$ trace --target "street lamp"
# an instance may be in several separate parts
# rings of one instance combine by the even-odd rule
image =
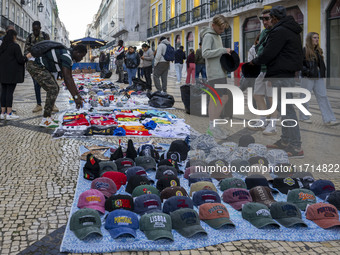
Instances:
[[[38,5],[38,10],[39,12],[43,12],[44,5],[43,5],[41,1]]]
[[[56,28],[54,28],[54,33],[57,34],[58,33],[58,29]]]
[[[115,22],[113,20],[114,19],[121,21],[125,22],[124,21],[124,19],[120,18],[112,18],[112,20],[110,23],[111,27],[114,27],[115,26]]]

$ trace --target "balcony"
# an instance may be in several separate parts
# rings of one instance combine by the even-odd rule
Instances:
[[[234,10],[245,6],[248,5],[255,3],[261,3],[264,1],[262,0],[235,0],[231,1],[232,3],[232,10]]]
[[[198,6],[194,8],[193,7],[192,14],[192,21],[193,23],[207,18],[207,6],[209,5],[205,4],[201,4],[203,5]]]
[[[153,35],[158,35],[159,33],[159,25],[157,25],[153,27]]]
[[[160,33],[163,33],[167,31],[168,29],[168,22],[166,21],[160,24]]]
[[[186,12],[185,12],[179,15],[179,27],[181,27],[189,24],[190,22],[190,13],[192,12],[188,11]]]
[[[177,16],[175,17],[170,19],[169,22],[169,26],[170,30],[172,30],[176,28],[177,28],[178,24],[178,18]]]
[[[231,2],[233,2],[233,0],[222,0],[216,1],[218,0],[213,0],[211,1],[210,2],[210,17],[212,17],[216,15],[217,14],[228,12],[230,12],[231,8]]]
[[[150,28],[148,29],[147,30],[147,37],[149,37],[153,36],[153,30],[154,29]]]

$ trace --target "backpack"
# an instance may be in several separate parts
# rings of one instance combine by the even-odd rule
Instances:
[[[167,44],[166,47],[166,51],[164,55],[163,56],[166,61],[174,61],[175,59],[175,51],[173,47],[169,44]]]
[[[173,96],[165,93],[159,92],[161,91],[157,91],[150,95],[146,95],[148,96],[150,100],[148,102],[149,106],[156,108],[170,108],[174,106],[175,101]]]
[[[33,57],[40,57],[44,55],[47,52],[52,49],[68,49],[66,46],[58,42],[47,40],[45,40],[37,43],[31,47],[30,52],[31,53]]]

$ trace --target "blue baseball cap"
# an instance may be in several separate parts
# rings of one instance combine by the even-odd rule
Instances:
[[[210,190],[201,190],[196,192],[195,192],[193,196],[193,204],[198,207],[199,206],[205,203],[221,203],[221,199],[217,192]]]
[[[184,196],[173,196],[166,200],[164,204],[163,205],[163,212],[169,214],[174,211],[184,208],[189,208],[193,209],[193,202],[191,199],[191,198]]]
[[[134,212],[140,215],[142,215],[146,213],[159,212],[161,212],[161,204],[162,204],[159,196],[155,194],[144,194],[146,195],[142,195],[135,198],[134,203]]]
[[[325,200],[328,195],[334,191],[335,191],[335,188],[334,183],[328,180],[317,180],[310,186],[310,190],[313,191],[316,196],[324,200]]]
[[[189,181],[189,186],[191,186],[191,184],[202,181],[206,181],[213,182],[212,179],[211,177],[210,179],[210,174],[208,173],[192,173],[194,174],[190,174],[188,181]]]
[[[136,175],[143,176],[147,177],[153,184],[154,182],[154,181],[148,177],[148,176],[144,168],[145,167],[139,166],[135,166],[128,168],[125,173],[127,177],[127,181],[129,181],[130,178]]]
[[[107,229],[113,239],[120,237],[118,236],[127,235],[132,235],[135,239],[137,235],[136,231],[139,227],[139,223],[138,218],[136,214],[130,211],[122,209],[118,209],[113,211],[109,213],[106,219],[105,225],[105,229]]]

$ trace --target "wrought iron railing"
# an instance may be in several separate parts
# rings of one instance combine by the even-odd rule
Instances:
[[[170,30],[172,30],[178,27],[178,16],[175,17],[170,19],[169,22],[169,26]]]
[[[153,28],[149,28],[148,30],[147,28],[147,37],[149,37],[153,36]]]
[[[257,3],[261,3],[264,1],[262,0],[233,0],[231,1],[232,3],[232,10],[236,10],[235,9],[243,7],[250,4]]]
[[[207,4],[203,4],[199,6],[198,6],[194,8],[193,7],[192,14],[192,21],[193,23],[207,18]]]
[[[189,24],[190,22],[190,13],[192,12],[188,11],[186,12],[185,12],[179,15],[179,27],[181,27]]]
[[[155,35],[159,34],[159,25],[157,25],[153,27],[153,35]]]
[[[163,33],[167,31],[168,29],[168,22],[166,21],[160,24],[160,33]]]

